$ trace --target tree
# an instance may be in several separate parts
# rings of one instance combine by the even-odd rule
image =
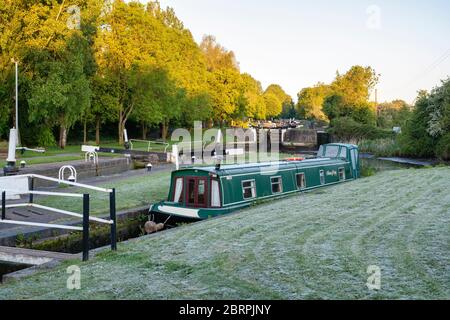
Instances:
[[[428,134],[427,130],[429,121],[431,120],[430,115],[427,109],[428,108],[429,94],[425,91],[420,91],[415,105],[413,114],[404,131],[404,132],[400,138],[400,142],[402,147],[402,152],[407,155],[418,157],[428,157],[433,156],[438,139]]]
[[[404,154],[417,157],[426,157],[437,156],[447,160],[450,158],[450,148],[449,144],[450,138],[450,79],[447,79],[439,86],[435,88],[429,93],[420,90],[411,118],[407,123],[406,127],[400,138],[401,144]]]
[[[239,107],[235,113],[233,117],[236,119],[241,118],[248,118],[265,119],[266,115],[266,106],[263,94],[261,83],[255,79],[248,73],[241,74],[241,97]]]
[[[291,103],[292,101],[292,97],[285,92],[280,85],[276,84],[271,84],[266,88],[265,93],[270,93],[275,95],[278,99],[280,101],[284,104],[287,103]]]
[[[280,101],[276,95],[270,92],[264,94],[264,96],[266,107],[266,117],[270,117],[269,118],[277,116],[282,112],[282,101]]]
[[[367,124],[375,126],[376,122],[376,116],[374,104],[367,102],[361,102],[357,105],[352,105],[346,102],[345,98],[343,96],[336,94],[332,94],[325,99],[323,105],[323,111],[324,113],[330,121],[337,118],[342,117],[350,117],[358,123]]]
[[[272,94],[276,96],[279,101],[281,101],[282,107],[282,109],[280,113],[275,116],[279,116],[282,118],[296,118],[297,114],[296,115],[294,104],[291,96],[286,93],[279,84],[272,84],[267,87],[265,94]]]
[[[235,55],[233,51],[229,51],[223,47],[217,42],[215,37],[211,35],[205,35],[202,40],[200,47],[204,54],[206,59],[207,67],[209,72],[213,72],[220,69],[232,69],[239,70],[239,65],[236,59]]]
[[[129,104],[132,78],[138,74],[147,77],[146,72],[139,73],[131,68],[157,69],[165,72],[168,79],[174,82],[174,86],[184,90],[180,95],[187,98],[180,101],[192,101],[181,111],[194,114],[199,117],[209,114],[210,106],[206,105],[204,109],[194,102],[202,101],[207,103],[211,99],[203,99],[208,89],[208,80],[205,60],[202,52],[194,41],[190,32],[184,28],[172,9],[162,10],[157,2],[151,2],[146,6],[133,2],[128,4],[123,1],[115,0],[111,13],[105,16],[103,24],[104,28],[99,34],[96,43],[98,63],[101,69],[101,74],[106,74],[112,77],[118,84],[119,89],[118,120],[119,142],[123,144],[123,131],[127,121],[132,114],[136,116],[138,111],[133,109],[140,105],[137,103]],[[180,117],[178,110],[175,105],[165,107],[154,114],[154,119],[149,119],[150,114],[142,115],[146,122],[152,123],[158,118],[162,121],[163,135],[167,134],[167,127],[171,119]],[[153,84],[149,82],[146,89],[151,91],[159,88],[150,88]],[[145,101],[148,106],[158,104]],[[153,71],[149,73],[156,75]]]
[[[327,116],[322,110],[324,103],[325,98],[331,93],[330,86],[326,85],[322,83],[318,83],[316,86],[302,89],[298,94],[297,110],[300,115],[307,119],[328,120]]]
[[[300,117],[296,109],[294,102],[293,102],[289,104],[284,104],[283,107],[282,112],[279,117],[282,119],[297,119]]]
[[[391,102],[387,102],[380,104],[377,108],[377,124],[379,127],[391,129],[396,126],[400,127],[404,127],[411,115],[411,107],[405,101],[401,100],[395,100]]]
[[[133,2],[127,5],[124,1],[116,0],[113,4],[112,11],[108,14],[104,16],[102,22],[103,28],[98,34],[95,42],[96,54],[96,60],[99,66],[99,76],[109,76],[111,81],[117,84],[117,91],[118,107],[117,111],[119,144],[123,144],[123,134],[126,124],[134,109],[135,103],[129,104],[130,100],[136,102],[130,96],[130,92],[134,89],[131,84],[133,77],[138,76],[138,65],[151,65],[156,62],[154,56],[150,55],[148,51],[157,50],[158,44],[149,39],[145,31],[149,29],[163,32],[160,24],[145,14],[144,6]]]
[[[177,86],[175,82],[169,78],[166,70],[155,68],[147,68],[140,71],[140,75],[134,78],[133,85],[137,90],[133,90],[132,99],[136,101],[136,106],[133,114],[136,120],[142,122],[143,134],[143,139],[146,139],[146,129],[148,125],[152,125],[162,123],[162,137],[164,141],[166,140],[170,121],[181,117],[182,112],[182,108],[186,103],[186,94],[185,90]]]
[[[379,79],[379,75],[370,67],[354,66],[342,76],[338,71],[335,79],[331,85],[331,91],[335,94],[340,95],[344,100],[345,104],[350,105],[360,105],[366,103],[369,98],[371,90],[375,87]]]
[[[98,146],[100,143],[100,133],[101,125],[107,121],[117,121],[117,112],[119,108],[119,88],[113,78],[108,76],[101,77],[103,76],[96,75],[92,80],[91,84],[92,92],[92,96],[91,107],[86,111],[85,117],[90,121],[95,123],[95,141]]]
[[[210,92],[212,99],[213,112],[214,118],[220,121],[230,120],[237,110],[240,101],[242,84],[241,83],[242,79],[238,71],[231,69],[219,69],[209,74],[209,82]]]
[[[450,132],[450,78],[446,79],[448,80],[442,81],[441,85],[433,89],[428,99],[428,105],[427,110],[430,114],[430,118],[428,122],[428,126],[427,131],[431,136],[436,137],[441,137],[446,134]]]
[[[81,114],[89,107],[91,93],[88,79],[84,71],[84,60],[82,52],[79,47],[82,40],[75,38],[69,41],[68,48],[58,54],[60,58],[56,59],[45,52],[39,54],[40,62],[35,65],[34,75],[30,90],[30,97],[28,101],[30,111],[29,118],[31,122],[44,122],[48,126],[59,125],[59,141],[58,145],[62,148],[66,147],[68,131],[75,122],[79,119]]]
[[[242,78],[239,69],[234,53],[226,49],[219,44],[213,36],[204,36],[200,46],[202,52],[206,62],[206,66],[208,73],[208,91],[211,98],[211,107],[213,111],[212,115],[215,120],[222,122],[234,118],[239,115],[244,116],[248,113],[252,114],[251,108],[256,108],[253,101],[248,106],[249,110],[245,110],[245,105],[253,98],[250,92],[246,98],[243,89],[250,83],[247,78]]]
[[[163,33],[155,33],[148,29],[148,38],[158,40],[160,43],[161,50],[149,53],[157,58],[157,62],[156,66],[166,70],[169,78],[173,80],[178,87],[184,89],[183,98],[182,118],[190,125],[196,120],[207,120],[211,115],[211,99],[209,95],[207,64],[204,53],[194,40],[190,31],[184,27],[183,23],[178,19],[173,9],[169,8],[162,10],[158,2],[149,2],[147,10],[162,26]],[[167,118],[172,118],[169,114]]]
[[[11,57],[19,61],[20,69],[19,95],[20,121],[29,124],[21,126],[21,135],[29,141],[50,141],[52,127],[57,124],[60,128],[60,146],[65,147],[67,131],[79,117],[90,101],[89,78],[94,72],[94,65],[90,50],[91,43],[87,35],[93,32],[92,19],[100,7],[99,1],[93,0],[39,1],[13,0],[5,0],[0,3],[0,47],[0,63],[2,67],[10,62]],[[70,25],[66,23],[73,18],[69,7],[76,4],[85,16],[80,25],[74,24]],[[56,121],[49,121],[45,118],[46,114],[58,115]],[[8,96],[13,95],[13,89],[9,89]],[[27,114],[27,118],[22,117]]]

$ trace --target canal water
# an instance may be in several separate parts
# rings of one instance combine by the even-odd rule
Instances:
[[[370,154],[360,154],[360,163],[362,176],[369,176],[381,171],[396,170],[412,168],[419,168],[427,166],[432,166],[438,164],[433,160],[422,160],[403,158],[378,158]]]
[[[4,261],[0,261],[0,283],[3,282],[3,276],[7,274],[11,273],[24,269],[31,267],[33,265],[21,264],[13,263]]]

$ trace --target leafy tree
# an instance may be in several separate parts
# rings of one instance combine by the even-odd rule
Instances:
[[[212,102],[214,119],[222,121],[231,119],[233,114],[237,111],[241,96],[242,79],[238,71],[233,69],[218,69],[210,74],[209,80],[210,92],[212,98]]]
[[[376,115],[375,110],[373,105],[368,102],[361,102],[357,105],[352,105],[347,103],[344,97],[340,95],[336,94],[332,94],[326,98],[323,104],[323,111],[327,118],[331,120],[341,117],[351,117],[357,122],[365,124],[376,125]]]
[[[428,105],[429,94],[425,91],[420,91],[415,106],[413,114],[404,131],[404,133],[400,138],[403,154],[418,157],[428,157],[434,155],[435,147],[437,143],[437,139],[434,137],[429,135],[427,131],[428,127],[428,122],[431,120],[430,115],[427,109]]]
[[[70,41],[67,49],[60,53],[60,57],[57,61],[48,56],[45,60],[41,54],[40,61],[35,67],[35,75],[30,90],[30,97],[28,101],[30,112],[29,117],[31,121],[43,122],[50,126],[55,124],[59,126],[59,141],[58,145],[63,149],[66,145],[68,131],[75,122],[79,119],[81,114],[89,107],[90,101],[90,89],[89,82],[84,70],[83,56],[77,45],[78,39]]]
[[[110,77],[109,81],[116,83],[118,88],[117,93],[118,107],[117,112],[119,144],[123,144],[123,132],[127,122],[132,113],[135,106],[135,101],[130,96],[130,92],[138,89],[132,87],[132,79],[138,76],[137,63],[140,65],[151,65],[156,62],[154,56],[150,55],[148,51],[158,50],[158,43],[151,41],[145,31],[149,29],[158,32],[162,32],[162,28],[156,20],[145,14],[144,6],[134,2],[127,4],[123,1],[119,0],[115,0],[111,12],[103,17],[102,23],[103,27],[98,34],[95,42],[96,54],[96,59],[99,66],[99,75]]]
[[[450,79],[447,79],[439,86],[435,88],[429,94],[425,91],[420,91],[411,118],[407,123],[404,133],[401,135],[400,140],[404,154],[419,157],[430,157],[435,155],[447,160],[450,158],[450,148],[448,143],[450,139]]]
[[[296,115],[294,104],[291,96],[289,95],[284,91],[280,85],[276,84],[272,84],[267,87],[265,94],[270,94],[268,93],[275,95],[280,102],[281,100],[282,108],[282,109],[280,113],[275,116],[280,116],[283,118],[296,118],[297,114]]]
[[[239,67],[233,52],[226,49],[219,44],[214,37],[209,35],[203,37],[200,47],[206,62],[206,68],[208,72],[208,87],[207,91],[209,92],[213,118],[221,123],[239,116],[253,116],[258,105],[258,100],[255,94],[256,90],[253,80],[240,74]]]
[[[283,107],[282,112],[279,117],[282,119],[290,119],[295,118],[293,119],[298,119],[300,116],[297,111],[295,105],[293,101],[289,104],[283,104]]]
[[[65,147],[67,131],[79,117],[89,103],[90,96],[89,83],[88,79],[95,69],[92,57],[89,52],[91,44],[85,35],[95,29],[91,25],[94,6],[100,7],[99,2],[94,0],[51,1],[5,0],[0,5],[0,20],[1,35],[0,64],[10,63],[11,57],[19,61],[20,69],[20,122],[30,124],[20,126],[22,136],[34,138],[42,134],[42,141],[50,141],[51,129],[54,125],[60,126],[60,146]],[[67,22],[72,16],[68,7],[76,4],[85,13],[90,12],[79,26],[75,25],[69,26]],[[46,114],[55,115],[57,119],[53,121],[45,120]],[[13,90],[9,89],[9,95],[13,94]],[[55,108],[53,114],[48,110]],[[74,100],[79,102],[76,106]],[[24,113],[28,118],[23,118]]]
[[[211,99],[211,95],[206,91],[195,95],[187,96],[182,107],[182,121],[188,125],[192,125],[194,121],[203,120],[210,120],[213,114],[212,104]]]
[[[265,119],[266,115],[266,106],[263,94],[261,83],[253,78],[250,74],[245,73],[241,75],[242,84],[241,86],[242,94],[238,110],[233,116],[235,119],[240,118],[248,118]]]
[[[274,117],[279,115],[282,111],[282,101],[280,101],[276,95],[270,92],[266,92],[264,95],[265,102],[266,106],[266,116],[269,117]]]
[[[133,79],[133,86],[138,90],[133,90],[133,94],[129,97],[136,101],[136,106],[134,110],[134,117],[142,123],[143,133],[143,138],[146,139],[146,128],[151,125],[162,123],[162,139],[166,140],[170,120],[180,119],[182,112],[182,107],[186,105],[186,93],[184,89],[178,87],[174,81],[169,78],[167,73],[164,69],[151,68],[147,68],[140,71],[138,76]]]
[[[169,78],[173,80],[178,87],[184,89],[183,98],[182,118],[191,125],[193,121],[190,119],[199,120],[205,120],[211,116],[211,100],[208,93],[208,80],[207,63],[204,53],[194,40],[190,31],[184,27],[183,23],[177,18],[173,9],[169,8],[162,10],[158,2],[148,2],[147,11],[161,24],[163,33],[155,33],[148,29],[148,37],[160,43],[161,51],[149,52],[157,58],[156,67],[165,69]],[[169,113],[166,118],[173,118]],[[162,126],[169,125],[163,123]]]
[[[331,83],[331,91],[335,94],[339,95],[343,98],[346,105],[353,105],[355,106],[363,104],[367,102],[369,98],[371,90],[375,87],[379,80],[379,76],[371,67],[353,66],[344,75],[337,72],[335,80]]]
[[[450,77],[448,79],[442,82],[441,86],[434,88],[428,98],[428,105],[427,110],[430,114],[429,118],[427,131],[431,136],[436,137],[441,137],[446,134],[450,132]]]
[[[270,93],[275,95],[278,99],[280,101],[284,104],[285,103],[291,103],[292,101],[292,97],[290,96],[284,91],[280,85],[276,84],[270,84],[265,91],[265,93]]]
[[[394,126],[404,127],[411,115],[411,107],[405,101],[401,100],[393,100],[395,101],[383,103],[377,106],[377,124],[379,127],[392,129]]]
[[[301,90],[298,94],[297,110],[300,115],[306,119],[329,120],[325,114],[322,109],[323,107],[325,98],[332,92],[329,86],[319,82],[316,86],[309,88],[305,88]]]
[[[165,70],[167,78],[174,81],[173,85],[184,90],[178,92],[179,96],[188,97],[180,101],[192,101],[188,104],[181,111],[192,114],[199,118],[209,115],[210,105],[202,106],[195,102],[202,101],[209,104],[210,99],[203,99],[208,88],[208,78],[203,54],[194,41],[191,34],[178,19],[172,9],[162,10],[157,2],[151,2],[146,6],[133,2],[127,4],[123,1],[115,0],[112,12],[104,17],[104,29],[99,34],[96,42],[98,63],[101,69],[101,73],[112,77],[118,84],[119,89],[118,94],[119,105],[118,112],[118,119],[119,143],[123,142],[122,133],[127,121],[132,114],[137,115],[140,111],[135,107],[146,105],[142,112],[146,111],[151,106],[160,105],[162,97],[158,97],[157,101],[151,102],[146,99],[150,96],[139,96],[147,100],[140,103],[129,104],[130,98],[129,92],[134,90],[131,86],[134,77],[138,74],[144,78],[158,74],[154,72],[137,73],[131,70],[133,66],[136,68]],[[139,117],[146,123],[154,123],[159,119],[162,123],[164,136],[171,119],[180,118],[180,108],[175,105],[171,106],[167,106],[154,113],[147,113]],[[153,83],[149,82],[146,89],[154,92],[159,90],[156,83],[153,89]],[[174,96],[168,93],[167,100]],[[148,118],[153,114],[153,119]]]
[[[90,108],[87,111],[85,116],[91,121],[95,123],[95,136],[96,144],[100,145],[100,135],[101,125],[107,121],[117,121],[117,111],[119,108],[119,88],[113,78],[108,76],[104,77],[97,75],[92,80],[91,84],[92,92],[92,99]]]
[[[202,40],[200,47],[204,54],[205,55],[208,71],[213,72],[220,69],[232,69],[239,70],[239,66],[233,51],[229,51],[223,47],[217,42],[215,37],[211,35],[205,35]]]

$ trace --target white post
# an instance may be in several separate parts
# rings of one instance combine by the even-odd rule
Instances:
[[[175,143],[172,147],[172,156],[176,158],[175,159],[176,170],[179,170],[179,156],[178,145],[175,145]]]
[[[127,131],[125,128],[123,133],[124,135],[124,141],[126,142],[130,141],[128,139]]]
[[[221,143],[222,137],[222,133],[221,129],[218,129],[217,137],[216,141],[217,139],[216,143]]]
[[[254,140],[253,138],[253,142],[257,142],[257,133],[256,129],[252,128],[251,130],[253,134]]]
[[[284,138],[285,140],[285,135],[287,130],[286,129],[282,129],[281,134],[281,142],[283,143],[285,142]]]
[[[8,157],[6,161],[9,163],[14,163],[15,165],[16,160],[15,156],[17,141],[17,129],[13,129],[15,128],[11,129],[10,128],[9,144],[8,153]]]

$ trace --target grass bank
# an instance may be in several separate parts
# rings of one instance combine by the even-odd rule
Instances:
[[[117,253],[106,251],[85,264],[77,261],[68,262],[54,270],[46,271],[21,281],[0,286],[0,299],[318,299],[450,299],[450,233],[448,228],[450,221],[450,170],[445,168],[381,172],[375,176],[250,208],[237,214],[192,225],[186,225],[168,232],[142,238],[136,241],[120,245]],[[66,289],[66,266],[77,263],[81,268],[81,290],[70,291]],[[381,290],[371,291],[366,287],[367,269],[371,264],[381,268]]]

